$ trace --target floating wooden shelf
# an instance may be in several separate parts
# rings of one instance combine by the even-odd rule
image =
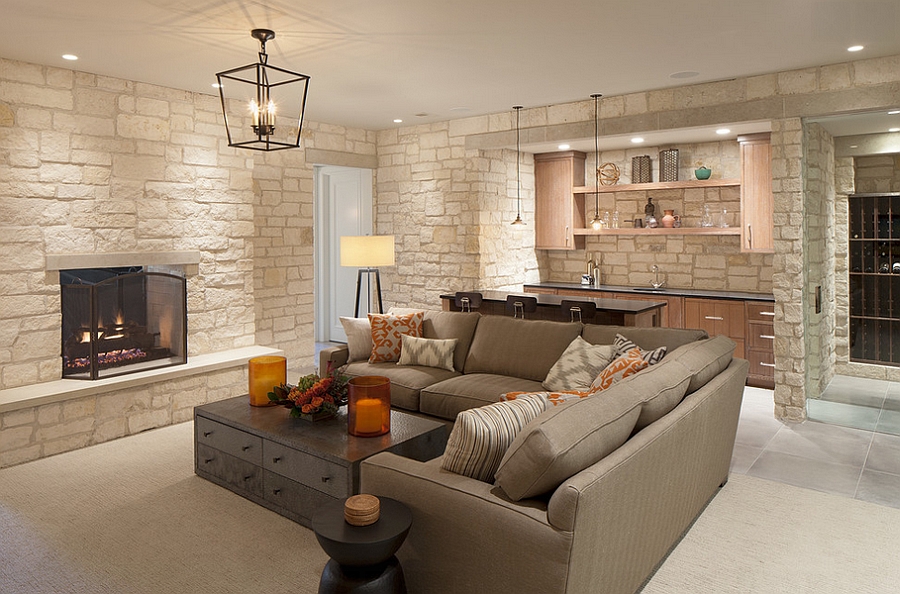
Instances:
[[[573,188],[573,194],[611,193],[620,192],[643,191],[700,188],[710,188],[719,187],[740,186],[742,180],[738,179],[710,179],[708,180],[691,180],[668,182],[653,182],[633,184],[623,184],[607,186],[600,186],[599,189],[595,186],[579,186]]]
[[[718,228],[720,227],[682,227],[680,228],[632,228],[604,229],[596,230],[589,228],[574,229],[573,234],[577,236],[630,235],[715,235],[721,236],[728,235],[740,235],[740,229],[736,227]]]

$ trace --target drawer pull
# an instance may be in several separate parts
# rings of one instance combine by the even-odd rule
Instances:
[[[248,476],[244,476],[243,479],[245,482],[250,480],[252,477],[253,479],[252,475],[246,475]]]
[[[251,449],[252,446],[248,445],[246,445],[242,447],[242,451],[246,452],[247,451],[250,449]]]
[[[210,462],[214,461],[214,458],[208,458],[204,460],[204,463],[207,464],[212,463]]]
[[[774,335],[759,335],[759,338],[765,339],[769,339],[774,340]]]
[[[764,367],[769,367],[774,368],[775,366],[776,365],[772,363],[760,362],[760,365]]]
[[[210,431],[206,431],[202,433],[204,437],[209,437],[214,432]]]
[[[280,488],[276,488],[272,490],[273,495],[279,495],[281,491],[281,489]]]
[[[707,320],[716,321],[724,321],[724,319],[723,317],[715,316],[705,316],[706,321]]]
[[[272,461],[274,462],[272,463],[278,463],[281,459],[281,457],[273,457]]]
[[[327,483],[330,479],[332,477],[323,476],[322,478],[321,476],[321,480],[323,483]]]
[[[760,310],[759,315],[764,316],[768,316],[773,317],[775,316],[775,312],[773,311],[761,311]]]

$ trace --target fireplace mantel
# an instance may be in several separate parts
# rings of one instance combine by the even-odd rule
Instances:
[[[200,264],[200,252],[195,250],[186,251],[146,252],[51,254],[46,255],[46,270],[64,270],[94,268],[106,268],[132,266],[179,265]]]

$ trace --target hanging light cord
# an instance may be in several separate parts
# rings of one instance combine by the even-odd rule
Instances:
[[[594,98],[595,108],[595,185],[596,189],[595,194],[595,215],[592,224],[596,225],[600,221],[599,202],[600,170],[599,155],[599,98],[603,95],[599,94],[592,94],[591,97]]]
[[[519,105],[513,107],[516,113],[516,155],[517,161],[516,165],[517,185],[517,216],[512,224],[517,226],[526,224],[521,217],[521,198],[520,157],[520,137],[519,112],[523,107]]]

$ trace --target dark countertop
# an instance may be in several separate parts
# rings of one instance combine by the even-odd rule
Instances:
[[[630,293],[636,295],[652,295],[682,297],[692,297],[741,300],[750,300],[774,302],[774,296],[769,294],[729,291],[721,291],[697,289],[666,288],[662,291],[655,291],[641,290],[634,287],[607,285],[586,285],[578,283],[550,282],[524,284],[525,289],[532,287],[538,289],[559,289],[576,290],[592,292],[603,292]]]
[[[598,311],[616,312],[630,314],[639,314],[668,304],[664,301],[655,301],[601,298],[573,297],[547,294],[499,291],[485,290],[487,291],[476,291],[482,293],[484,301],[505,303],[508,295],[522,295],[536,298],[538,306],[545,306],[558,307],[563,300],[587,300],[595,303]],[[455,294],[441,294],[439,298],[453,300]]]

